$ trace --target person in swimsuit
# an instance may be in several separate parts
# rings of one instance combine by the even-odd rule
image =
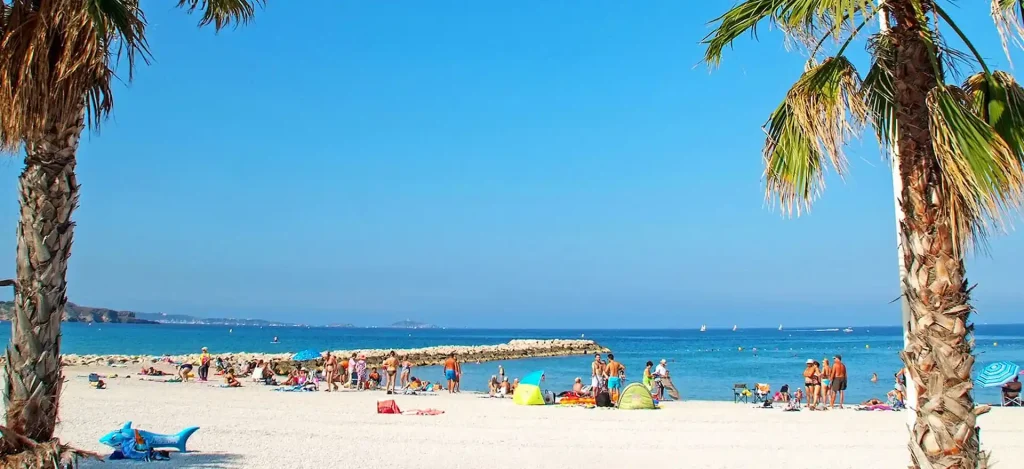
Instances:
[[[411,374],[412,364],[406,357],[401,364],[400,383],[403,388],[408,385],[411,381]]]
[[[395,390],[398,368],[398,359],[395,351],[391,351],[388,357],[384,362],[384,368],[387,376],[387,380],[386,388],[387,394],[393,394]]]
[[[178,372],[178,376],[181,378],[182,382],[188,382],[190,375],[193,369],[193,363],[184,363],[179,366]]]
[[[604,372],[604,365],[599,354],[595,354],[594,361],[591,368],[592,373],[591,384],[591,391],[595,398],[601,386],[601,377]]]
[[[452,352],[445,361],[443,370],[447,384],[447,388],[450,394],[454,393],[455,385],[455,381],[457,377],[457,363],[454,352]]]
[[[806,397],[807,395],[808,406],[810,410],[814,411],[818,393],[817,389],[820,383],[819,370],[814,360],[808,358],[803,374],[805,387],[807,390]]]
[[[845,391],[847,387],[847,370],[845,364],[842,360],[841,355],[834,355],[834,364],[832,368],[832,390],[830,398],[830,407],[835,406],[835,400],[838,393],[839,399],[839,408],[843,409],[845,398]]]
[[[828,402],[832,392],[831,389],[832,368],[827,358],[823,358],[821,371],[820,369],[821,383],[819,400],[822,406],[822,410],[826,410],[826,403]]]
[[[625,371],[625,367],[615,360],[613,353],[607,354],[608,362],[605,372],[607,379],[608,387],[609,391],[614,390],[617,392],[621,392],[621,384]]]
[[[331,393],[332,387],[336,391],[338,390],[337,379],[337,369],[338,367],[337,358],[328,351],[326,354],[325,365],[325,378],[328,384],[326,391]]]

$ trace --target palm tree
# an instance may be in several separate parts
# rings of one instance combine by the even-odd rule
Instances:
[[[873,0],[746,0],[713,21],[714,29],[705,39],[707,64],[719,66],[725,47],[765,22],[778,27],[811,52],[804,72],[770,116],[765,128],[766,198],[790,214],[807,209],[824,188],[823,171],[830,165],[841,175],[846,169],[843,148],[849,137],[866,126],[871,126],[882,146],[894,153],[894,180],[897,189],[899,246],[905,271],[901,275],[901,289],[912,314],[908,343],[901,355],[918,395],[912,405],[917,417],[910,436],[911,459],[918,468],[984,468],[987,459],[979,447],[976,418],[990,408],[976,405],[972,397],[973,337],[969,317],[971,310],[963,253],[983,240],[992,227],[999,227],[1006,208],[1019,207],[1024,195],[1024,91],[1009,73],[991,70],[970,41],[943,8],[935,0],[886,0],[878,7]],[[1022,39],[1024,8],[1020,0],[992,0],[991,8],[1004,45]],[[867,37],[871,68],[862,78],[845,53],[854,39]],[[946,83],[966,67],[978,70],[959,84]],[[945,39],[955,39],[966,46],[968,53],[954,50]],[[826,56],[824,45],[831,39],[836,45],[835,53]]]
[[[17,231],[17,265],[11,341],[6,356],[4,396],[7,412],[0,456],[14,454],[38,442],[48,442],[54,434],[62,379],[60,357],[60,324],[66,299],[66,273],[73,237],[72,213],[77,204],[79,187],[75,175],[75,158],[80,136],[87,125],[94,128],[111,112],[113,104],[111,85],[120,59],[126,59],[129,80],[137,58],[147,61],[149,57],[145,33],[146,20],[137,0],[3,0],[0,4],[0,146],[7,151],[25,150],[25,167],[19,179],[20,197],[20,218]],[[218,30],[228,25],[248,22],[265,0],[178,0],[177,6],[201,14],[200,26],[212,25]]]

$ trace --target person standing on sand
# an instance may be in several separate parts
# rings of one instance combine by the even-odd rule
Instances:
[[[387,358],[384,362],[384,366],[387,378],[386,390],[387,394],[393,394],[395,390],[398,368],[398,359],[395,351],[392,350]]]
[[[457,377],[457,363],[454,352],[452,352],[445,361],[443,370],[447,383],[446,387],[450,394],[454,392],[455,386],[455,381]]]
[[[843,409],[845,398],[845,391],[847,387],[847,369],[844,362],[842,362],[842,357],[838,354],[834,356],[834,364],[832,368],[832,391],[830,397],[830,407],[833,407],[835,403],[836,395],[839,394],[839,408]]]
[[[826,410],[826,403],[828,402],[831,395],[832,373],[832,369],[827,358],[823,358],[822,367],[820,372],[821,382],[819,400],[822,405],[822,409]]]
[[[348,367],[347,369],[349,377],[349,384],[352,389],[357,389],[358,379],[358,375],[356,371],[356,359],[357,355],[356,353],[352,353],[348,361]]]
[[[601,382],[605,367],[601,359],[601,355],[596,352],[591,368],[592,375],[591,384],[591,391],[595,399],[601,387]]]
[[[456,357],[455,365],[456,369],[455,380],[455,393],[461,393],[460,385],[461,381],[462,373],[461,361]]]
[[[208,378],[208,373],[211,361],[211,356],[208,352],[208,347],[202,347],[202,352],[200,356],[200,364],[198,372],[199,380],[205,382]]]
[[[407,385],[411,383],[411,374],[412,364],[406,356],[402,361],[401,366],[400,383],[403,388]]]
[[[813,411],[815,408],[818,392],[818,387],[820,383],[820,371],[816,365],[816,362],[812,359],[808,359],[803,374],[808,404],[808,408]]]
[[[614,355],[610,353],[606,355],[608,356],[608,363],[606,366],[605,373],[607,377],[609,391],[614,390],[617,392],[621,392],[621,381],[625,374],[625,367],[614,359]]]
[[[325,365],[325,379],[328,384],[326,391],[331,393],[332,387],[336,391],[338,390],[337,383],[337,371],[338,367],[337,358],[329,352],[326,352]]]

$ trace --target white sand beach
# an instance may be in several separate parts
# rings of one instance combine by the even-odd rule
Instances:
[[[90,389],[83,368],[67,368],[58,436],[69,443],[106,455],[111,451],[97,440],[130,419],[137,428],[159,433],[175,433],[188,426],[202,427],[189,441],[189,454],[172,454],[171,462],[133,463],[123,461],[87,462],[84,469],[147,466],[167,468],[317,468],[321,467],[386,468],[452,468],[521,467],[534,469],[580,467],[745,468],[906,468],[906,414],[898,412],[860,412],[851,410],[786,412],[727,402],[665,403],[661,410],[651,411],[515,406],[510,399],[493,399],[470,394],[394,397],[402,410],[434,408],[446,412],[439,416],[377,415],[375,401],[390,398],[382,392],[286,393],[246,382],[244,388],[224,389],[213,383],[163,383],[140,380],[138,376],[110,379],[108,390]],[[995,467],[1016,467],[1024,457],[1024,409],[996,409],[981,418],[983,447],[994,452]],[[124,373],[124,369],[107,369],[103,373]]]

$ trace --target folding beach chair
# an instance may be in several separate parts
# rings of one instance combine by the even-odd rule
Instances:
[[[742,402],[749,403],[748,397],[752,395],[746,383],[738,383],[733,385],[733,389],[734,403]]]
[[[754,397],[755,403],[761,403],[766,401],[770,399],[770,385],[766,383],[756,383],[755,388]]]
[[[1002,406],[1007,407],[1022,407],[1022,398],[1020,392],[1013,392],[1009,393],[1003,392],[1002,395]]]

